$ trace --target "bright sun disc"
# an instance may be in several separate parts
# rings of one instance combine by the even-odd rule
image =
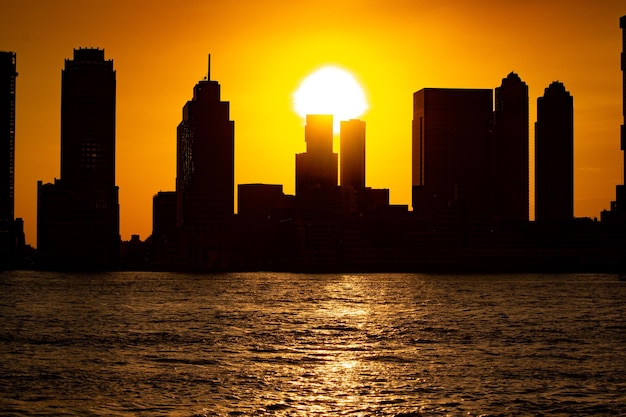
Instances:
[[[294,109],[303,119],[309,114],[333,114],[335,127],[339,125],[339,121],[357,118],[365,112],[368,107],[365,95],[363,90],[355,78],[348,71],[332,66],[326,66],[316,71],[304,79],[293,96],[294,102]]]

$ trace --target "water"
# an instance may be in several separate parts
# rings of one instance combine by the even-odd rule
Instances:
[[[614,275],[526,275],[456,276],[411,274],[321,275],[258,273],[207,275],[129,272],[85,275],[18,271],[0,274],[0,415],[7,416],[409,416],[626,415],[626,283]]]

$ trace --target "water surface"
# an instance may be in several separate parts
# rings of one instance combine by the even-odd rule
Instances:
[[[626,302],[626,284],[613,275],[582,274],[562,275],[507,275],[337,274],[320,275],[257,273],[205,275],[131,272],[100,274],[72,274],[17,271],[0,275],[0,414],[10,416],[249,416],[401,416],[626,415],[626,320],[623,313]]]

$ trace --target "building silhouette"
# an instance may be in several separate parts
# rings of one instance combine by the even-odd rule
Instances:
[[[573,207],[574,178],[573,166],[574,150],[573,125],[573,98],[561,82],[553,82],[545,90],[544,95],[537,100],[537,120],[535,126],[535,221],[540,222],[565,222],[573,220],[574,216]]]
[[[174,268],[178,262],[178,245],[179,233],[176,222],[177,216],[177,196],[175,191],[159,191],[153,198],[153,216],[151,242],[151,251],[153,262],[153,266],[161,268]]]
[[[282,185],[278,184],[238,184],[238,217],[259,221],[279,219],[283,219],[290,216],[293,208],[293,196],[289,196],[284,194]]]
[[[234,122],[229,119],[229,102],[221,101],[219,82],[210,80],[210,55],[209,58],[209,72],[206,78],[195,85],[193,92],[193,98],[184,105],[182,120],[177,129],[177,175],[176,182],[177,204],[177,225],[181,233],[180,241],[181,261],[195,269],[201,269],[226,263],[226,241],[229,237],[229,228],[234,212]]]
[[[333,152],[333,115],[307,115],[305,129],[306,152],[297,154],[295,163],[296,171],[295,185],[296,203],[301,210],[325,211],[338,209],[339,201],[338,178],[338,155]]]
[[[351,213],[361,213],[364,207],[365,189],[365,122],[357,119],[353,119],[340,122],[340,183],[342,199],[346,201],[344,204]]]
[[[511,72],[495,90],[494,137],[494,197],[494,208],[496,218],[506,222],[524,222],[529,220],[529,102],[528,87],[517,74]]]
[[[623,81],[623,101],[622,110],[624,121],[621,127],[621,144],[620,148],[623,153],[623,173],[624,175],[622,184],[617,186],[617,196],[615,206],[615,211],[619,213],[623,220],[626,216],[626,53],[624,49],[626,48],[626,16],[622,16],[620,19],[620,27],[622,30],[622,43],[621,66]]]
[[[16,249],[16,224],[14,216],[14,186],[15,154],[15,118],[16,78],[18,74],[16,70],[16,53],[0,51],[0,269],[12,267],[15,261]]]
[[[366,158],[365,133],[365,122],[357,119],[353,119],[340,122],[340,185],[343,187],[350,187],[356,190],[361,190],[365,188],[365,162]]]
[[[73,59],[66,59],[62,77],[61,116],[61,178],[50,184],[38,183],[38,228],[37,237],[39,262],[44,267],[56,268],[111,269],[118,266],[120,245],[118,188],[115,184],[115,148],[116,76],[112,60],[105,60],[104,50],[95,48],[74,49]]]
[[[623,101],[622,105],[623,123],[620,132],[620,148],[623,153],[623,177],[622,184],[617,185],[616,190],[616,200],[611,202],[610,210],[606,210],[601,213],[601,218],[603,223],[609,223],[621,233],[622,243],[626,236],[626,145],[626,16],[620,17],[620,27],[622,30],[622,43],[621,62],[622,78],[623,76],[622,89]]]
[[[412,202],[414,214],[427,221],[455,224],[461,229],[488,219],[491,209],[492,125],[493,108],[492,89],[451,89],[425,88],[414,93],[413,125],[412,134]]]

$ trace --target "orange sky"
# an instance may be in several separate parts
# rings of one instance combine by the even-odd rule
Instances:
[[[51,182],[60,175],[60,80],[65,58],[72,58],[74,47],[104,47],[106,59],[113,59],[117,75],[117,184],[120,188],[121,237],[125,240],[138,233],[143,240],[151,234],[153,196],[156,192],[175,189],[176,126],[180,123],[184,103],[191,98],[193,86],[206,74],[207,54],[212,54],[211,78],[221,82],[223,100],[231,102],[231,120],[235,121],[236,164],[235,183],[281,183],[287,193],[294,193],[295,154],[305,150],[303,122],[292,109],[292,94],[304,77],[325,64],[334,64],[351,71],[365,88],[370,110],[361,118],[367,122],[367,186],[390,189],[392,204],[410,204],[412,93],[426,87],[495,88],[510,71],[516,71],[529,86],[532,159],[537,98],[552,81],[561,80],[574,98],[575,140],[575,216],[597,217],[615,197],[615,185],[623,181],[619,133],[622,117],[619,16],[626,14],[624,0],[583,1],[577,0],[531,0],[512,2],[489,0],[424,1],[420,0],[327,0],[304,2],[281,0],[182,1],[156,0],[22,0],[2,3],[0,18],[0,50],[17,52],[16,180],[15,215],[24,218],[27,242],[36,246],[36,181]],[[534,197],[531,161],[531,218]]]

